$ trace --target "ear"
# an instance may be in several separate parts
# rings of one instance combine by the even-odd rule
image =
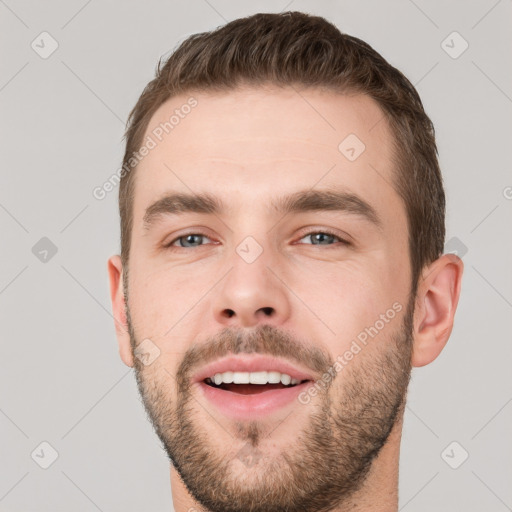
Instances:
[[[412,359],[412,365],[416,367],[427,365],[437,358],[448,340],[453,327],[455,313],[460,295],[462,275],[464,266],[462,260],[454,254],[445,254],[424,269],[422,278],[418,288],[414,318],[414,341]]]
[[[134,363],[126,315],[126,307],[123,290],[123,280],[124,276],[121,259],[120,255],[114,255],[108,261],[108,271],[110,283],[110,290],[113,314],[115,321],[115,326],[119,349],[119,353],[122,360],[127,366],[133,367]]]

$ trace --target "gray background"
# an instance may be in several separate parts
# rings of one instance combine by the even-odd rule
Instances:
[[[451,1],[253,1],[215,0],[165,1],[79,0],[55,2],[0,0],[1,67],[0,76],[1,134],[0,229],[2,234],[0,277],[1,364],[0,381],[0,511],[172,511],[168,462],[139,401],[133,373],[119,359],[110,305],[106,267],[107,258],[120,250],[116,189],[100,202],[91,193],[119,168],[123,151],[122,135],[127,114],[154,73],[156,62],[190,34],[213,29],[231,19],[261,11],[301,10],[325,16],[344,31],[368,41],[416,85],[436,128],[447,193],[447,250],[457,250],[465,262],[463,286],[453,334],[445,350],[433,364],[413,371],[401,450],[400,509],[406,511],[512,511],[512,346],[510,334],[512,295],[510,220],[512,211],[511,143],[512,139],[511,0]],[[45,59],[39,55],[53,44],[43,30],[59,43],[56,51]],[[59,456],[46,470],[39,466],[52,462],[52,452],[42,441],[47,441]]]

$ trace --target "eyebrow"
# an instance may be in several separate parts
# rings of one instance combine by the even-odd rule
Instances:
[[[288,195],[281,196],[270,202],[270,207],[274,213],[285,215],[289,213],[297,213],[313,211],[338,211],[360,216],[382,231],[383,224],[381,219],[376,211],[371,205],[356,194],[344,191],[320,190],[307,189],[297,191]],[[196,213],[212,215],[221,215],[226,212],[226,207],[221,199],[208,193],[193,194],[189,193],[171,193],[163,197],[152,204],[146,209],[143,219],[143,226],[145,230],[151,229],[152,225],[164,216],[180,215],[186,213]]]

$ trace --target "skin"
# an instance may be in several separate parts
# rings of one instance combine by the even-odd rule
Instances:
[[[292,473],[298,480],[286,481],[286,471],[306,455],[311,485],[321,480],[322,471],[334,473],[334,481],[347,482],[347,487],[324,492],[331,504],[309,502],[309,510],[398,511],[398,468],[403,408],[410,367],[427,365],[439,355],[450,336],[461,287],[463,263],[456,255],[444,255],[423,269],[416,297],[410,297],[411,276],[405,207],[393,187],[392,135],[376,102],[363,95],[342,95],[313,88],[298,93],[291,88],[245,88],[227,93],[193,93],[199,104],[137,165],[133,225],[128,278],[119,254],[109,258],[108,269],[120,356],[125,364],[134,368],[145,404],[170,457],[184,455],[176,441],[180,435],[206,457],[211,481],[193,456],[189,467],[180,459],[180,472],[171,464],[172,499],[176,512],[204,511],[210,482],[235,493],[219,510],[261,510],[244,499],[261,496],[261,481],[285,503],[295,497],[293,486],[306,471]],[[250,348],[273,355],[278,348],[290,355],[293,340],[331,363],[347,351],[356,337],[396,303],[403,306],[401,310],[335,377],[328,389],[306,405],[296,403],[289,409],[254,422],[234,421],[222,415],[185,383],[195,368],[190,357],[192,346],[204,355],[206,348],[228,349],[231,332],[240,332]],[[268,208],[269,200],[300,189],[347,189],[371,204],[382,220],[382,231],[360,216],[344,212],[318,211],[277,215]],[[222,215],[190,213],[162,218],[149,232],[143,229],[144,210],[166,192],[209,192],[222,199],[229,209]],[[183,105],[191,94],[172,98],[158,109],[148,127],[147,134]],[[134,356],[132,345],[149,337],[161,354],[147,367]],[[353,163],[337,149],[348,134],[356,134],[367,148]],[[248,265],[235,249],[249,235],[264,249],[260,256]],[[207,235],[197,243],[171,251],[162,245],[194,231]],[[314,246],[311,234],[333,229],[340,238],[352,241],[348,247],[335,238]],[[262,458],[250,467],[239,460],[240,449]],[[362,426],[381,426],[382,439],[368,439]],[[361,461],[370,446],[377,448],[366,470]],[[364,425],[361,412],[366,405],[375,407]],[[325,460],[331,449],[336,449],[337,460]],[[355,421],[350,435],[343,419]],[[347,453],[350,439],[355,440],[352,458]],[[304,358],[304,369],[314,371]],[[384,433],[386,420],[392,428]],[[385,377],[376,377],[380,367]]]

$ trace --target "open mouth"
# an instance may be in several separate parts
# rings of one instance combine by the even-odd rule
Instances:
[[[299,396],[312,384],[312,380],[295,378],[292,383],[291,377],[279,373],[270,375],[268,379],[260,375],[240,375],[222,374],[222,379],[218,374],[198,381],[200,393],[216,410],[225,416],[240,420],[261,420],[272,414],[277,414],[283,407],[297,407],[301,402],[297,402]]]
[[[287,408],[298,407],[302,404],[301,397],[313,383],[315,376],[303,368],[297,368],[287,360],[263,356],[231,355],[223,359],[215,361],[201,368],[191,379],[197,389],[198,395],[206,400],[205,409],[211,408],[213,413],[218,413],[236,420],[264,420],[272,415],[281,414],[282,409]]]
[[[227,383],[215,384],[210,378],[206,378],[203,382],[209,386],[218,389],[244,395],[258,394],[274,390],[293,388],[310,381],[306,380],[303,380],[297,383],[286,385],[282,383],[252,384],[243,384]]]

